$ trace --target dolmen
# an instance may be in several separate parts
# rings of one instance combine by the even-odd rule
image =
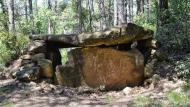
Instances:
[[[141,85],[146,77],[145,74],[146,65],[151,56],[151,52],[157,48],[155,40],[153,36],[153,31],[139,26],[132,23],[128,23],[100,32],[73,34],[65,35],[67,34],[55,35],[34,35],[30,36],[30,41],[27,47],[27,51],[11,64],[9,67],[12,77],[17,79],[21,81],[37,81],[41,79],[49,79],[53,81],[53,83],[66,86],[73,87],[77,87],[82,85],[86,85],[95,88],[103,86],[108,90],[112,90],[121,89],[127,86],[136,86]],[[64,64],[61,63],[61,55],[59,49],[63,49],[70,50],[67,53],[68,61]]]

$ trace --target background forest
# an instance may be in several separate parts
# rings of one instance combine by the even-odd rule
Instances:
[[[155,31],[155,38],[159,40],[162,45],[162,49],[166,54],[173,55],[177,53],[186,53],[189,51],[190,31],[190,0],[0,0],[0,63],[2,67],[7,62],[15,58],[21,54],[29,40],[28,37],[33,34],[66,34],[86,32],[102,31],[113,26],[120,25],[123,23],[134,23],[147,28],[151,29]],[[187,56],[182,62],[180,61],[177,62],[179,66],[175,69],[182,69],[186,72],[188,72],[190,61]]]

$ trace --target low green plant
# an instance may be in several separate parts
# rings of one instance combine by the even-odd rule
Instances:
[[[110,103],[113,101],[113,96],[109,95],[107,95],[106,98],[107,102]]]
[[[8,100],[7,100],[3,102],[3,106],[1,107],[15,107],[13,103],[14,102],[12,102]]]
[[[175,64],[176,66],[175,67],[175,71],[176,71],[178,76],[179,76],[183,79],[187,81],[189,81],[190,79],[190,55],[186,55],[188,56],[184,59],[176,62]]]
[[[189,96],[188,96],[184,93],[182,92],[178,93],[180,92],[171,91],[173,92],[169,92],[167,95],[167,99],[169,103],[169,105],[172,105],[172,107],[189,107],[190,105],[189,101],[190,103],[190,99]]]
[[[144,107],[150,105],[151,101],[150,97],[146,96],[139,96],[135,98],[134,102],[134,106],[137,107]]]

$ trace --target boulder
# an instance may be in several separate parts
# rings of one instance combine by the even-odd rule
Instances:
[[[27,65],[20,67],[21,68],[17,71],[13,73],[13,77],[19,80],[24,81],[33,81],[39,79],[40,74],[39,76],[40,72],[39,71],[39,67],[37,67],[32,64],[27,64]]]
[[[39,67],[40,65],[40,75],[43,77],[52,78],[54,74],[52,65],[52,61],[47,59],[40,59],[38,62]]]
[[[81,85],[81,74],[78,74],[80,73],[76,71],[75,68],[74,68],[70,66],[58,66],[56,67],[56,71],[55,73],[57,81],[59,85],[63,85],[73,87],[77,87]]]
[[[8,68],[8,70],[12,73],[13,73],[19,70],[19,69],[22,64],[23,60],[22,59],[18,59],[14,61],[13,62]]]
[[[41,40],[34,40],[36,41],[31,41],[28,45],[28,51],[30,54],[41,53],[45,53],[46,51],[46,46],[45,41]]]
[[[43,53],[39,53],[34,55],[31,57],[32,62],[33,61],[38,61],[42,59],[45,59],[45,54]]]
[[[60,71],[60,66],[58,66],[57,65],[55,74],[57,82],[59,85],[66,85],[66,82],[63,74],[62,73],[61,69]]]
[[[70,65],[75,65],[75,72],[79,71],[82,75],[87,85],[91,86],[92,87],[96,87],[105,86],[106,89],[119,89],[123,88],[127,86],[134,86],[139,85],[143,82],[144,78],[144,58],[141,52],[137,49],[133,49],[129,51],[121,51],[111,48],[104,48],[93,47],[89,48],[84,48],[71,50],[69,54],[73,56],[73,59],[69,57],[69,61]]]

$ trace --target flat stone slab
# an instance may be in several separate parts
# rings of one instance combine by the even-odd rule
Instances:
[[[59,35],[34,35],[30,37],[31,39],[36,40],[43,40],[50,44],[53,44],[60,48],[77,47],[96,46],[102,46],[100,45],[110,46],[114,45],[131,43],[135,41],[143,40],[151,38],[153,38],[153,31],[149,29],[144,29],[144,28],[134,24],[130,23],[120,26],[111,28],[111,29],[102,32],[84,33],[80,34],[76,34],[64,35],[65,34]]]

